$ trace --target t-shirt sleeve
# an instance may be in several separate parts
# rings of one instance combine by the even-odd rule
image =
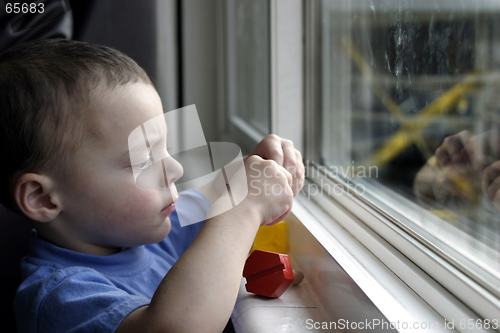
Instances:
[[[176,210],[171,215],[171,223],[172,227],[171,231],[167,237],[167,241],[171,242],[179,257],[188,248],[198,233],[202,226],[203,221],[208,213],[210,208],[210,204],[208,200],[200,191],[191,189],[184,191],[179,194],[179,199],[176,204]],[[201,222],[183,226],[179,222],[179,216],[190,214]]]
[[[74,267],[62,270],[26,286],[24,289],[19,290],[14,304],[17,315],[18,332],[114,332],[119,325],[128,314],[138,308],[149,304],[150,300],[142,296],[132,295],[120,289],[114,285],[105,277],[96,271],[90,269]]]

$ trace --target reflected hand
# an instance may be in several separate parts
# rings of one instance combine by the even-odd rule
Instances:
[[[466,130],[456,134],[445,138],[442,145],[437,149],[435,155],[440,166],[442,167],[450,165],[461,165],[469,167],[471,166],[477,172],[481,172],[485,167],[493,162],[490,155],[491,147],[496,143],[491,142],[492,132],[487,132],[473,136],[471,132]]]
[[[462,164],[470,163],[469,151],[471,147],[469,145],[468,149],[464,149],[470,140],[472,136],[471,132],[466,130],[461,132],[457,134],[452,135],[445,138],[441,146],[437,149],[435,153],[436,161],[440,167],[451,165]]]
[[[491,200],[498,210],[500,210],[500,161],[497,161],[492,164],[484,169],[482,177],[481,187],[484,194]]]
[[[414,192],[418,195],[437,201],[442,201],[445,197],[453,196],[468,200],[472,202],[476,202],[479,195],[480,187],[480,178],[478,175],[484,167],[484,160],[480,144],[483,139],[484,134],[473,136],[470,131],[463,131],[459,133],[445,138],[442,145],[437,149],[435,154],[419,172],[416,177],[414,184]]]

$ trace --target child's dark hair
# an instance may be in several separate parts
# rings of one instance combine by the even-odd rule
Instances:
[[[14,211],[19,212],[13,197],[13,189],[19,176],[28,172],[41,172],[46,174],[68,172],[71,167],[71,157],[81,142],[95,135],[86,125],[89,121],[85,116],[92,90],[102,84],[109,87],[136,82],[152,84],[145,71],[133,60],[119,51],[108,47],[81,42],[61,39],[31,40],[15,46],[0,54],[0,151],[2,158],[0,165],[0,203]]]

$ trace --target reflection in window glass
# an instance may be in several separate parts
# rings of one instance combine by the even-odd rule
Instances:
[[[232,90],[234,102],[231,106],[232,112],[243,119],[264,135],[269,134],[270,130],[270,75],[269,67],[270,59],[270,52],[269,1],[229,0],[228,4],[229,30],[228,50],[229,54],[229,74],[232,86],[228,88]]]
[[[410,229],[441,250],[497,292],[500,272],[500,4],[496,1],[405,1],[373,1],[325,0],[322,4],[321,48],[322,60],[322,108],[321,163],[329,168],[332,173],[361,185],[356,188],[361,195],[399,219]]]

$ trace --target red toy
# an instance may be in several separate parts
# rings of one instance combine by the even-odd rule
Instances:
[[[245,286],[247,291],[259,295],[275,298],[280,297],[284,292],[294,281],[294,276],[288,255],[259,250],[254,250],[246,261],[243,274],[247,281]]]

